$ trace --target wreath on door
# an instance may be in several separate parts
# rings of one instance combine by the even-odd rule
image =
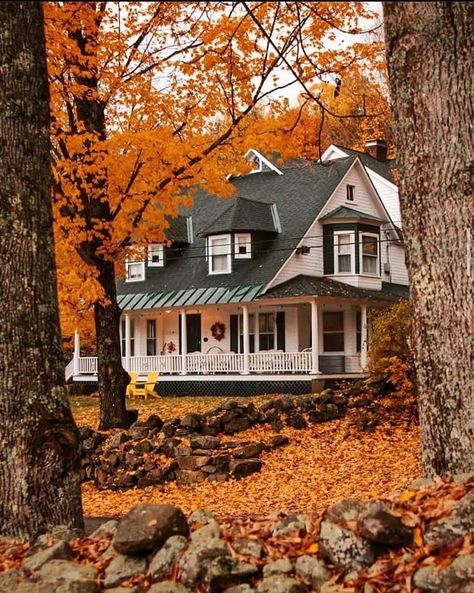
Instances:
[[[217,321],[210,327],[213,338],[217,340],[217,341],[221,341],[225,336],[225,333],[226,327],[224,323]]]

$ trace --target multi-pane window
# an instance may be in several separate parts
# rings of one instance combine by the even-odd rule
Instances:
[[[141,281],[145,279],[145,267],[144,262],[132,262],[126,261],[126,282],[132,282]]]
[[[121,323],[121,354],[124,358],[126,355],[126,320],[122,318]],[[134,357],[135,353],[135,328],[134,319],[130,319],[130,356]]]
[[[354,233],[348,232],[338,232],[334,234],[335,252],[335,274],[348,273],[354,273],[354,255],[355,251],[354,246]]]
[[[346,187],[346,197],[347,201],[354,201],[355,193],[355,187],[356,186],[347,184]]]
[[[235,258],[242,259],[246,259],[251,258],[251,233],[236,233],[234,237],[234,252]]]
[[[323,348],[324,352],[344,352],[344,315],[342,311],[337,312],[323,312]]]
[[[147,356],[155,356],[157,353],[157,347],[156,324],[156,320],[150,318],[147,322],[146,352]]]
[[[362,269],[362,273],[367,274],[378,274],[378,236],[374,234],[362,234],[360,242]]]
[[[150,244],[148,248],[148,267],[164,267],[164,244]]]
[[[231,273],[231,248],[230,235],[219,235],[217,236],[212,236],[208,237],[208,250],[209,270],[209,274],[216,274]]]
[[[255,319],[254,314],[249,314],[249,347],[251,353],[255,352]],[[243,344],[243,316],[241,313],[239,316],[239,353],[243,353],[244,349]]]
[[[259,313],[259,350],[264,351],[273,350],[275,347],[275,313]]]

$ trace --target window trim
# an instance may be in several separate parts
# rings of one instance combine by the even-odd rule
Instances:
[[[145,262],[143,261],[137,261],[127,260],[125,261],[125,265],[126,275],[125,282],[130,283],[137,282],[141,282],[145,280]],[[129,275],[129,267],[132,265],[140,265],[141,269],[141,273],[139,278],[130,278]]]
[[[164,243],[152,243],[148,245],[148,267],[164,267],[165,263],[164,259],[165,255]],[[159,258],[158,262],[154,262],[152,258],[153,258],[153,251],[158,249],[158,254]]]
[[[237,259],[251,259],[252,255],[251,237],[251,233],[235,233],[234,238],[234,257]],[[246,253],[240,253],[239,251],[239,245],[246,245]],[[244,240],[240,244],[238,240],[244,238]]]
[[[355,231],[349,230],[335,230],[334,233],[334,237],[333,241],[334,247],[334,275],[355,275]],[[351,268],[350,272],[339,272],[339,241],[338,239],[339,235],[349,235],[350,239],[350,243],[349,244],[350,248],[351,262]]]
[[[346,202],[353,204],[355,203],[355,192],[356,186],[352,184],[346,184]],[[350,198],[349,199],[349,195],[350,193],[352,197]],[[352,188],[350,191],[349,188]]]
[[[359,259],[360,275],[374,277],[380,277],[380,238],[379,234],[370,232],[363,231],[359,233]],[[364,261],[363,246],[363,236],[368,236],[375,237],[377,241],[376,269],[376,273],[369,272],[365,272],[363,268]],[[365,254],[369,257],[375,257],[368,254]]]
[[[346,315],[344,310],[323,310],[322,313],[321,323],[322,333],[322,350],[323,354],[336,355],[345,354],[346,348]],[[327,351],[324,347],[324,338],[325,334],[341,334],[342,333],[343,337],[344,349],[340,351]],[[328,313],[340,313],[342,316],[342,331],[340,330],[334,331],[336,330],[324,331],[324,315]]]
[[[208,264],[208,271],[209,275],[217,275],[228,274],[232,272],[232,253],[231,234],[221,234],[219,235],[214,235],[208,236],[206,244],[207,244]],[[219,271],[215,271],[212,269],[213,259],[213,242],[217,239],[226,239],[227,243],[228,251],[224,254],[217,254],[220,255],[225,255],[227,265],[225,270]]]

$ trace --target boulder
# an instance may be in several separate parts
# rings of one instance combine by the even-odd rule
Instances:
[[[71,548],[67,542],[63,541],[60,541],[45,549],[40,550],[26,559],[23,564],[23,569],[30,571],[37,571],[45,564],[51,560],[56,559],[62,559],[64,560],[72,557],[73,553]]]
[[[187,537],[179,536],[172,536],[167,540],[163,546],[155,555],[151,561],[148,572],[150,575],[153,581],[159,581],[169,576],[173,566],[179,559],[182,551],[186,549],[188,545]]]
[[[53,584],[54,590],[59,593],[95,593],[96,589],[97,570],[93,567],[89,565],[79,565],[67,560],[56,559],[44,564],[39,573],[40,582]]]
[[[307,427],[307,423],[303,416],[300,414],[296,413],[294,414],[288,415],[286,422],[287,425],[293,428],[298,429],[302,429]]]
[[[217,522],[211,520],[209,524],[193,532],[191,536],[191,542],[188,548],[181,557],[179,561],[179,569],[180,579],[187,587],[194,587],[196,583],[204,578],[208,567],[215,558],[221,557],[229,555],[229,551],[225,543],[220,538],[220,528]]]
[[[305,518],[303,515],[289,514],[275,526],[271,531],[273,536],[284,536],[293,533],[306,533],[306,525]]]
[[[246,459],[258,457],[264,449],[264,445],[261,443],[251,443],[235,448],[232,452],[234,458],[239,459]]]
[[[359,570],[373,563],[375,559],[375,550],[373,544],[356,535],[350,530],[330,521],[326,520],[321,523],[319,544],[321,552],[323,556],[329,558],[331,562],[346,572],[353,570]]]
[[[107,588],[113,587],[120,584],[124,581],[129,579],[136,574],[142,574],[146,572],[147,568],[147,562],[145,558],[119,554],[113,558],[111,562],[105,570],[104,579],[104,587]]]
[[[190,439],[190,445],[192,449],[200,449],[209,450],[216,449],[220,447],[220,440],[214,436],[195,436]]]
[[[201,426],[202,416],[198,414],[194,413],[187,413],[181,420],[181,427],[188,428],[194,430],[198,429]]]
[[[178,465],[181,470],[188,470],[193,471],[197,470],[203,466],[208,465],[211,461],[213,457],[207,456],[203,456],[191,455],[189,456],[178,456],[176,460],[177,460]]]
[[[450,515],[439,520],[429,525],[424,533],[424,540],[425,544],[433,547],[439,547],[451,543],[457,539],[463,537],[474,530],[474,489],[457,502],[453,508]]]
[[[247,556],[259,559],[263,556],[263,548],[261,544],[258,540],[243,538],[239,539],[232,540],[232,546],[236,552],[244,556]]]
[[[305,555],[297,558],[295,565],[295,572],[307,582],[311,585],[312,588],[317,589],[330,578],[330,574],[323,562],[312,556]]]
[[[129,437],[127,433],[123,431],[122,431],[115,433],[109,440],[107,444],[111,448],[118,448],[124,443],[128,441],[130,437]]]
[[[287,558],[283,558],[266,564],[263,568],[263,576],[268,577],[277,574],[281,574],[288,575],[293,572],[293,565],[291,561]]]
[[[247,584],[239,584],[241,585],[236,585],[232,586],[229,588],[225,589],[224,593],[257,593],[257,590]]]
[[[258,585],[257,589],[259,593],[306,593],[307,589],[304,584],[299,582],[294,579],[284,575],[274,575],[263,579]]]
[[[232,476],[238,479],[249,475],[256,472],[260,471],[262,466],[262,461],[258,459],[246,459],[242,460],[236,460],[230,463],[230,469]]]
[[[429,566],[418,569],[413,576],[412,582],[414,587],[418,588],[424,593],[467,593],[471,590],[474,590],[474,555],[457,556],[450,565],[443,570],[438,566]]]
[[[388,506],[381,502],[375,502],[359,515],[357,527],[360,535],[368,540],[386,547],[397,548],[409,546],[412,542],[413,538],[412,530],[408,527],[404,525],[399,517],[390,514]]]
[[[176,481],[178,485],[187,485],[201,483],[206,479],[207,475],[205,472],[199,470],[195,471],[189,470],[176,470]]]
[[[161,547],[170,536],[177,535],[187,536],[189,532],[186,518],[180,509],[168,504],[158,505],[144,503],[134,507],[120,520],[113,543],[115,550],[123,554],[130,554],[151,551]]]
[[[168,581],[163,582],[152,585],[148,591],[148,593],[191,593],[191,591],[181,584],[176,582]]]
[[[190,526],[199,525],[207,525],[211,521],[215,521],[215,516],[213,512],[207,509],[198,509],[191,514],[188,518],[188,523]]]
[[[209,593],[221,593],[231,585],[244,583],[254,577],[258,572],[258,568],[252,564],[243,562],[239,562],[227,556],[218,556],[210,562],[205,571],[204,581],[207,586]]]

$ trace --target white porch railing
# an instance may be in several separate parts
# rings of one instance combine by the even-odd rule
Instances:
[[[65,378],[66,382],[73,377],[74,373],[74,359],[70,359],[72,360],[67,364],[65,371]]]
[[[311,369],[311,352],[262,352],[249,354],[249,372],[264,372],[309,372]]]
[[[293,373],[309,373],[312,369],[312,352],[275,352],[269,351],[249,354],[248,357],[249,365],[248,369],[250,374]],[[186,355],[185,367],[187,375],[226,374],[242,374],[244,370],[244,354],[224,353],[207,354],[195,353]],[[125,369],[132,372],[145,373],[157,371],[161,374],[180,374],[183,370],[183,356],[178,354],[170,355],[144,356],[129,357],[129,365],[126,358],[122,358],[122,362]],[[77,360],[79,375],[95,375],[97,371],[97,357],[82,357]],[[359,355],[350,355],[345,357],[345,373],[351,373],[361,372]],[[71,360],[66,369],[66,376],[70,378],[74,373],[74,368]]]

